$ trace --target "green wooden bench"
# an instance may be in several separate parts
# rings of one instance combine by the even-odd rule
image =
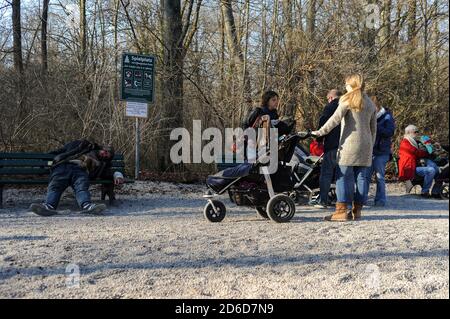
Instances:
[[[3,202],[3,190],[5,185],[46,185],[49,181],[50,169],[54,155],[46,153],[0,153],[0,208],[2,208]],[[91,184],[98,184],[102,185],[101,192],[101,199],[104,200],[108,196],[110,205],[115,200],[114,185],[112,180],[99,179],[91,180]],[[112,164],[113,171],[120,171],[124,175],[124,156],[118,153],[113,159]],[[130,183],[135,182],[131,179],[125,178],[124,183]]]

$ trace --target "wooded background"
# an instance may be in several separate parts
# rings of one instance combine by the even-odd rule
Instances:
[[[124,103],[119,101],[120,73],[120,56],[123,51],[155,55],[157,59],[156,74],[156,101],[149,109],[149,118],[142,121],[142,167],[149,170],[166,171],[182,170],[197,171],[212,170],[211,165],[173,167],[168,156],[171,145],[168,135],[173,127],[192,127],[192,120],[202,120],[202,127],[238,127],[249,108],[257,104],[262,91],[272,89],[279,92],[281,100],[279,111],[283,115],[296,117],[298,129],[317,128],[319,116],[326,102],[325,97],[330,88],[344,89],[344,76],[352,72],[362,72],[366,78],[368,91],[377,95],[384,106],[393,111],[397,125],[396,142],[397,146],[406,125],[414,124],[430,133],[437,141],[448,142],[449,123],[448,2],[443,0],[380,0],[376,1],[342,0],[61,0],[0,0],[0,151],[45,151],[58,147],[64,142],[83,137],[90,138],[100,143],[112,143],[132,165],[134,154],[134,120],[125,116]]]

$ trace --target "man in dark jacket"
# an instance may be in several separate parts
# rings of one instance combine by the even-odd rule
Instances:
[[[387,162],[390,160],[392,139],[395,131],[395,122],[391,112],[380,105],[380,104],[375,96],[370,96],[375,105],[377,110],[377,126],[376,139],[374,144],[373,153],[372,166],[367,179],[368,184],[370,184],[371,178],[374,172],[376,175],[376,193],[374,203],[375,206],[385,206],[386,204],[385,170]],[[367,186],[367,191],[370,189]]]
[[[329,204],[328,199],[328,195],[337,164],[337,150],[339,145],[340,135],[340,124],[327,135],[318,139],[318,141],[324,143],[324,152],[319,183],[320,183],[320,194],[318,200],[310,203],[319,208],[326,208]],[[333,89],[328,92],[327,97],[328,104],[325,107],[319,121],[319,128],[323,126],[334,113],[338,107],[341,94],[337,89]]]
[[[114,180],[115,185],[123,183],[123,175],[119,172],[113,173],[111,169],[111,162],[114,156],[114,149],[110,146],[101,146],[86,140],[77,140],[64,145],[64,147],[49,153],[55,155],[52,166],[46,201],[41,204],[32,204],[30,208],[35,213],[42,216],[49,216],[57,214],[56,210],[61,196],[67,187],[71,186],[74,190],[76,199],[83,213],[99,214],[107,207],[103,204],[92,204],[89,189],[89,180],[97,178],[109,179]]]

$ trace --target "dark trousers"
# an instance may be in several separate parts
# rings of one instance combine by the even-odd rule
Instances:
[[[320,202],[323,204],[328,205],[328,194],[332,183],[334,179],[337,165],[337,159],[336,161],[337,153],[337,149],[336,149],[325,152],[321,166],[320,179],[319,177],[320,189]]]
[[[67,163],[69,164],[62,164],[53,169],[50,177],[50,181],[48,188],[46,203],[51,205],[55,208],[57,208],[62,193],[70,186],[73,188],[77,202],[80,207],[85,203],[89,203],[91,200],[89,190],[89,177],[88,172],[75,164]]]

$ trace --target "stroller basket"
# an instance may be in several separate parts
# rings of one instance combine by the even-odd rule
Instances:
[[[250,189],[238,189],[234,187],[227,192],[229,192],[230,200],[239,206],[264,206],[267,202],[269,198],[269,195],[267,191],[268,190],[256,188]]]

